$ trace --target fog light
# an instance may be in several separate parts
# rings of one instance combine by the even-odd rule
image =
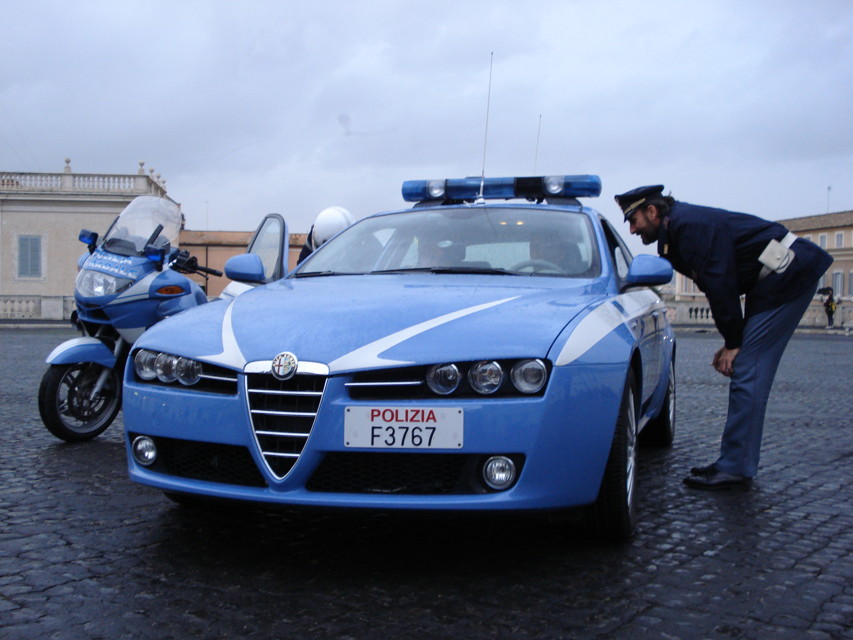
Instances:
[[[139,436],[133,441],[131,449],[133,457],[136,462],[143,466],[149,466],[155,462],[157,457],[157,451],[156,446],[153,440],[146,436]]]
[[[487,459],[483,468],[483,479],[487,486],[496,490],[503,490],[509,488],[514,482],[516,478],[516,470],[515,465],[512,460],[504,456],[495,456]]]

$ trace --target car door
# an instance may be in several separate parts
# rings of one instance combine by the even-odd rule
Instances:
[[[265,216],[257,228],[248,245],[246,253],[258,256],[263,267],[263,280],[258,282],[241,282],[233,281],[228,284],[220,297],[225,298],[232,298],[257,285],[272,282],[285,276],[288,271],[289,247],[289,234],[287,224],[283,217],[277,213],[272,213]]]
[[[631,327],[637,337],[643,366],[642,377],[642,405],[646,404],[654,391],[660,378],[662,365],[661,354],[663,346],[663,310],[651,303],[653,298],[642,288],[629,291],[622,295],[631,297],[633,302],[643,307],[631,322]],[[601,220],[618,283],[624,279],[633,260],[633,255],[607,220],[603,216]]]

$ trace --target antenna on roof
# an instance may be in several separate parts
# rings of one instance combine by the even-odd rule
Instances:
[[[539,119],[536,142],[534,162],[533,175],[535,176],[537,173],[538,158],[539,146],[541,130],[542,119],[542,115],[540,113]]]
[[[481,179],[479,199],[483,200],[483,192],[485,180],[485,175],[486,153],[488,134],[489,115],[491,87],[492,78],[493,58],[494,52],[491,52],[490,59],[490,68],[488,89],[487,100],[486,121],[485,125],[483,157]]]

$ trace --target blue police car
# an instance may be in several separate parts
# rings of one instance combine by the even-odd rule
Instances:
[[[632,254],[606,219],[577,200],[601,194],[597,175],[406,181],[402,195],[413,207],[366,217],[331,239],[286,276],[158,323],[136,342],[124,379],[124,418],[131,480],[161,489],[174,499],[221,498],[289,505],[418,510],[539,510],[584,507],[600,535],[615,539],[630,537],[636,525],[637,445],[642,439],[664,447],[672,442],[675,423],[674,335],[655,286],[669,282],[673,272],[665,259]],[[271,263],[280,271],[286,242],[277,239],[278,257],[272,260],[252,253],[230,259],[225,274],[250,284],[268,281]]]

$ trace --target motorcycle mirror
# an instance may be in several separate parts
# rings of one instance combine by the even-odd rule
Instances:
[[[84,229],[79,232],[78,238],[80,241],[87,245],[90,254],[94,253],[98,237],[98,233]]]

